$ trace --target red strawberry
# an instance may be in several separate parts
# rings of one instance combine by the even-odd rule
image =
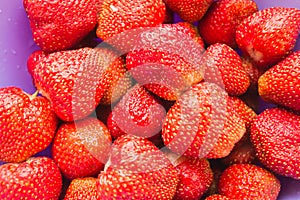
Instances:
[[[236,35],[236,41],[238,45],[244,53],[252,58],[260,69],[265,69],[273,65],[282,59],[291,52],[294,47],[299,33],[300,25],[300,10],[295,8],[272,7],[258,11],[244,20],[237,28]]]
[[[265,100],[272,103],[278,104],[297,111],[300,111],[300,51],[297,51],[288,56],[288,57],[276,65],[271,68],[260,77],[258,83],[258,87],[260,96]]]
[[[97,51],[90,48],[83,48],[81,49],[57,52],[49,54],[46,54],[40,51],[33,53],[28,60],[28,65],[29,71],[33,77],[35,84],[39,91],[51,101],[55,113],[64,121],[71,121],[83,118],[90,114],[95,109],[107,88],[110,84],[110,80],[108,80],[108,71],[113,69],[112,65],[119,64],[119,62],[111,59],[117,59],[110,50],[97,48]]]
[[[196,200],[200,199],[202,196],[208,189],[213,180],[213,173],[210,167],[208,160],[204,158],[198,159],[189,158],[182,156],[175,162],[175,167],[178,172],[179,176],[179,182],[176,193],[173,199],[184,200],[184,199],[189,200],[195,199]]]
[[[300,179],[300,168],[295,166],[300,166],[300,150],[299,146],[300,136],[300,116],[280,108],[272,108],[266,110],[259,115],[254,121],[251,127],[251,140],[254,146],[258,159],[267,167],[276,173],[296,179]]]
[[[207,13],[200,22],[198,26],[200,35],[202,36],[206,44],[211,45],[217,43],[223,43],[235,49],[237,46],[235,39],[235,34],[237,25],[241,23],[245,18],[254,13],[258,10],[256,3],[252,0],[220,0],[214,2],[210,8]]]
[[[242,137],[246,131],[244,122],[241,118],[227,102],[226,100],[228,96],[221,88],[214,84],[205,82],[200,83],[195,85],[181,96],[179,100],[174,104],[168,112],[162,129],[162,135],[165,145],[169,147],[174,152],[197,158],[206,156],[208,158],[219,158],[227,156],[235,145]]]
[[[183,20],[192,23],[198,21],[204,16],[208,9],[211,4],[212,4],[213,0],[164,0],[166,4],[170,7],[170,9],[177,13]]]
[[[49,101],[43,97],[36,97],[37,93],[33,95],[30,95],[26,93],[19,88],[13,87],[8,87],[4,88],[0,88],[0,161],[11,162],[20,162],[45,149],[51,142],[54,137],[57,126],[57,118],[52,109]]]
[[[97,15],[95,1],[91,0],[66,0],[68,1],[60,0],[53,1],[27,0],[23,0],[25,10],[26,10],[30,22],[30,26],[32,30],[34,40],[37,44],[43,51],[50,52],[68,49],[82,40],[89,32],[93,30],[97,23]]]
[[[107,39],[112,37],[127,30],[143,27],[153,27],[163,22],[165,15],[165,3],[161,0],[132,0],[128,1],[122,0],[103,0],[100,9],[98,20],[97,36],[103,40],[107,40]]]
[[[113,109],[111,113],[108,118],[107,125],[113,138],[116,138],[122,135],[126,134],[130,134],[148,138],[160,132],[163,121],[165,117],[165,110],[161,104],[143,87],[139,85],[135,85],[127,92]]]
[[[206,198],[205,200],[231,200],[229,198],[223,195],[217,194],[213,195],[212,195]]]
[[[97,192],[96,183],[97,179],[92,177],[89,177],[85,178],[80,178],[72,180],[67,190],[64,200],[77,200],[81,199],[92,200],[96,200],[97,198]]]
[[[202,62],[204,63],[205,73],[204,77],[205,81],[212,82],[217,84],[225,88],[229,95],[237,96],[242,94],[246,92],[250,84],[249,78],[244,68],[243,68],[241,60],[238,54],[231,48],[225,44],[217,43],[208,47],[203,57]]]
[[[279,181],[273,174],[266,170],[258,166],[250,164],[237,164],[229,167],[224,171],[220,178],[219,185],[219,193],[226,196],[230,199],[241,200],[247,199],[260,200],[276,200],[281,187]]]
[[[65,123],[60,126],[57,132],[57,134],[54,140],[52,150],[53,159],[57,164],[65,177],[69,179],[79,178],[91,176],[96,176],[103,168],[108,158],[108,154],[110,150],[111,142],[111,137],[105,125],[97,119],[93,118],[88,118],[72,123]]]
[[[131,135],[125,135],[118,138],[113,145],[110,158],[105,168],[105,170],[100,173],[98,178],[97,185],[99,199],[172,199],[176,191],[176,188],[179,180],[178,175],[176,170],[166,156],[156,147],[149,141],[146,139]]]
[[[204,44],[193,26],[187,23],[178,23],[176,24],[164,24],[154,29],[149,31],[150,38],[149,43],[144,42],[142,47],[134,50],[128,53],[126,59],[126,66],[129,71],[136,80],[139,83],[160,97],[169,100],[176,100],[180,94],[193,84],[200,82],[203,78],[199,64],[199,58],[201,58],[204,48]],[[176,41],[181,42],[179,47],[174,48]],[[145,41],[148,39],[144,37]]]
[[[48,199],[58,200],[61,191],[62,185],[62,178],[60,172],[58,168],[55,164],[50,158],[42,157],[35,158],[29,158],[26,162],[20,163],[10,163],[0,166],[0,199],[31,199],[33,200]]]

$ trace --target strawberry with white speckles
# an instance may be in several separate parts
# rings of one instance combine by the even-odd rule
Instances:
[[[296,51],[291,54],[286,58],[282,61],[276,65],[272,67],[261,76],[258,81],[258,88],[260,96],[265,100],[271,103],[279,104],[280,105],[292,109],[296,111],[300,111],[300,51]]]
[[[254,13],[258,10],[256,3],[252,0],[220,0],[214,2],[209,9],[207,13],[204,17],[200,22],[198,26],[200,34],[207,45],[210,45],[216,43],[223,43],[233,48],[237,47],[235,40],[235,36],[236,28],[245,18]]]
[[[188,87],[199,82],[203,79],[202,69],[201,71],[199,62],[204,51],[204,43],[193,25],[183,22],[174,24],[163,24],[154,29],[148,31],[148,35],[160,35],[159,38],[150,37],[149,44],[146,42],[142,42],[142,46],[140,49],[136,49],[128,53],[126,57],[126,66],[129,71],[136,80],[139,83],[152,92],[162,98],[168,100],[176,100]],[[147,41],[147,37],[141,40]]]
[[[95,0],[57,0],[53,1],[41,0],[23,0],[24,6],[27,13],[32,31],[34,40],[39,47],[44,51],[51,52],[69,49],[82,40],[97,24],[97,14]]]
[[[164,2],[161,0],[113,0],[103,0],[99,10],[98,21],[97,36],[103,40],[106,40],[110,38],[127,30],[144,27],[154,27],[160,24],[164,21],[166,8]]]
[[[102,48],[93,49],[89,48],[81,48],[81,49],[61,51],[48,54],[41,51],[34,52],[28,59],[28,68],[33,78],[35,85],[41,93],[51,101],[53,108],[58,117],[64,121],[70,121],[82,119],[92,113],[100,101],[106,91],[112,84],[108,74],[113,73],[115,68],[122,66],[122,61],[118,61],[118,57],[113,55],[115,54],[108,49]],[[121,73],[114,76],[122,76]]]
[[[163,139],[166,146],[176,153],[197,158],[206,156],[208,158],[219,158],[227,156],[235,145],[242,137],[246,131],[245,124],[240,115],[236,113],[231,105],[227,103],[228,96],[226,92],[216,85],[211,83],[202,82],[191,87],[191,89],[185,92],[179,99],[169,110],[163,125],[162,132]]]
[[[219,194],[227,196],[229,199],[242,200],[246,199],[261,200],[276,200],[278,196],[281,186],[279,180],[270,172],[265,169],[255,165],[249,164],[236,164],[227,168],[221,175],[219,182],[219,189],[218,187]]]
[[[284,176],[291,177],[295,179],[300,179],[300,149],[299,145],[300,137],[300,116],[294,113],[288,111],[281,108],[271,108],[264,111],[256,118],[252,124],[251,129],[251,140],[254,146],[256,153],[257,157],[261,162],[264,166],[268,167],[272,171]]]
[[[104,170],[98,176],[97,184],[98,198],[101,199],[154,199],[171,200],[175,194],[179,178],[176,170],[166,156],[156,147],[152,143],[146,139],[131,135],[123,135],[116,139],[112,147],[110,158]]]
[[[258,67],[262,69],[266,69],[275,64],[281,60],[289,54],[293,49],[296,43],[300,28],[300,10],[296,8],[273,7],[271,8],[263,9],[251,15],[247,18],[237,27],[236,36],[236,41],[239,47],[244,53],[252,58],[255,62]]]
[[[0,166],[0,199],[30,199],[34,200],[49,199],[58,200],[59,198],[62,187],[62,178],[59,169],[56,165],[52,159],[44,157],[39,157],[35,158],[29,158],[26,162],[18,163],[8,163]]]
[[[242,65],[242,62],[239,56],[232,48],[225,44],[217,43],[209,46],[206,51],[202,59],[202,63],[204,63],[205,73],[204,77],[205,81],[212,82],[222,86],[220,87],[224,86],[226,91],[229,95],[236,96],[240,95],[246,92],[250,84],[250,80],[245,70]]]
[[[37,96],[37,94],[31,95],[28,94],[21,89],[16,87],[0,88],[0,161],[11,162],[20,162],[45,149],[51,142],[55,134],[57,126],[57,118],[52,109],[50,102],[44,97]]]
[[[102,122],[97,119],[93,118],[85,118],[85,119],[78,121],[75,123],[65,123],[60,126],[55,137],[52,148],[52,153],[54,161],[56,162],[62,173],[66,178],[71,179],[86,177],[91,176],[96,176],[103,169],[108,157],[112,140],[107,128]]]

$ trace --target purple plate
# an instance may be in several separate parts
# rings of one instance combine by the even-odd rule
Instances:
[[[27,65],[26,65],[28,56],[34,51],[38,49],[33,40],[27,17],[22,4],[22,0],[0,0],[0,27],[1,25],[0,37],[0,87],[12,86],[16,86],[21,88],[28,93],[33,93],[35,90],[32,80],[27,70]],[[279,177],[282,184],[282,190],[278,199],[281,200],[300,200],[300,182],[289,178]],[[256,0],[260,10],[261,9],[274,6],[293,7],[300,8],[300,0]],[[50,155],[48,147],[47,150],[38,154],[39,155]],[[300,39],[298,39],[296,49],[300,50]]]

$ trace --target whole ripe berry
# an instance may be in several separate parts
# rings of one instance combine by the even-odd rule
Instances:
[[[85,178],[81,178],[73,179],[70,184],[68,188],[65,197],[64,195],[64,200],[76,200],[83,199],[96,200],[97,198],[97,190],[96,185],[97,179],[93,177],[89,177]]]
[[[62,124],[59,128],[53,143],[52,149],[52,153],[54,161],[56,162],[62,173],[66,178],[71,179],[79,178],[98,175],[100,171],[104,168],[104,164],[106,163],[110,149],[111,143],[111,137],[106,127],[102,122],[97,119],[93,118],[86,118],[79,121],[66,123]]]
[[[252,0],[220,0],[214,2],[211,6],[206,14],[201,20],[198,26],[200,35],[203,39],[207,45],[211,45],[215,43],[223,43],[235,49],[237,46],[235,39],[236,28],[245,18],[258,11],[256,3]]]
[[[98,18],[97,36],[103,40],[106,40],[118,34],[128,30],[145,27],[153,27],[158,25],[162,23],[164,19],[165,15],[165,3],[161,0],[132,0],[128,1],[122,0],[104,0],[101,5],[99,13]]]
[[[212,4],[213,0],[164,0],[165,2],[170,8],[172,10],[180,16],[183,20],[188,22],[191,23],[198,21],[204,16],[208,9],[211,4]]]
[[[236,41],[239,47],[246,55],[251,57],[252,59],[260,69],[266,69],[280,61],[290,53],[296,44],[296,40],[298,36],[300,27],[300,10],[296,8],[273,7],[261,10],[253,14],[248,17],[237,27],[236,34]]]
[[[51,52],[69,49],[81,41],[97,24],[97,15],[95,1],[93,0],[58,0],[54,1],[38,0],[23,0],[24,7],[27,14],[35,43],[44,51]]]
[[[148,140],[132,135],[123,135],[116,139],[112,147],[109,161],[106,165],[104,170],[99,174],[97,182],[97,191],[100,199],[168,199],[172,199],[176,191],[177,185],[179,180],[177,172],[175,168],[164,154]]]
[[[266,101],[284,106],[288,108],[292,109],[296,111],[300,111],[300,51],[296,51],[291,54],[286,58],[276,65],[272,67],[261,76],[258,81],[258,90],[261,97]]]
[[[152,92],[162,98],[168,100],[175,100],[188,88],[192,85],[199,82],[203,79],[203,75],[199,63],[204,50],[204,44],[193,26],[187,23],[181,22],[182,23],[170,24],[164,24],[141,35],[142,38],[141,47],[133,50],[128,53],[126,57],[126,67],[135,80]],[[145,36],[149,33],[149,37]]]
[[[205,71],[204,77],[205,81],[212,82],[217,84],[221,87],[224,87],[226,91],[229,95],[236,96],[240,95],[246,92],[250,84],[250,80],[245,70],[242,65],[242,62],[239,56],[232,48],[225,44],[217,43],[209,46],[206,51],[202,59],[203,67]]]
[[[300,179],[300,172],[299,168],[300,164],[300,151],[299,147],[300,135],[300,116],[294,113],[288,111],[281,108],[271,108],[262,112],[254,121],[251,127],[251,140],[253,144],[258,158],[264,166],[277,173],[284,176],[291,177],[295,179]]]
[[[265,169],[255,165],[249,164],[236,164],[227,168],[222,174],[219,181],[219,193],[226,196],[230,199],[241,200],[251,199],[256,200],[276,200],[278,196],[281,186],[279,180],[270,172]]]
[[[61,191],[62,185],[62,178],[59,169],[56,165],[52,159],[44,157],[37,157],[35,158],[30,158],[24,162],[20,163],[8,163],[0,166],[0,198],[3,199],[34,199],[32,200],[49,199],[58,200]]]
[[[111,84],[108,74],[114,72],[114,67],[112,66],[119,67],[120,61],[111,59],[118,59],[111,50],[97,48],[96,50],[89,48],[82,48],[80,49],[63,51],[47,54],[41,51],[34,52],[28,59],[28,68],[33,78],[35,85],[41,93],[41,94],[49,99],[57,116],[64,121],[71,121],[81,119],[91,114],[99,103],[106,90]]]
[[[0,160],[7,162],[20,162],[45,149],[51,142],[55,134],[57,126],[57,118],[52,109],[50,102],[45,97],[35,96],[38,94],[29,95],[21,89],[16,87],[8,87],[4,88],[0,88]]]
[[[162,135],[165,145],[172,150],[172,151],[181,155],[191,156],[195,158],[206,156],[208,158],[219,158],[227,156],[229,154],[236,142],[240,140],[246,131],[245,123],[241,118],[227,102],[228,95],[225,91],[213,83],[202,82],[191,87],[191,89],[185,92],[180,98],[169,110],[163,125],[162,131]]]

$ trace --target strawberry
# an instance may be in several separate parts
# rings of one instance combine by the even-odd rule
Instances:
[[[139,84],[143,85],[158,96],[167,100],[176,100],[180,94],[193,84],[200,82],[203,78],[201,71],[199,68],[199,57],[201,57],[204,50],[204,45],[202,40],[197,33],[194,27],[190,24],[181,22],[176,24],[164,24],[152,30],[147,31],[150,36],[143,38],[144,42],[141,48],[138,48],[128,53],[126,57],[126,66],[131,75],[136,79]],[[174,48],[174,44],[176,41],[181,42],[179,47]],[[147,38],[151,38],[147,43]]]
[[[107,125],[112,137],[116,139],[118,137],[125,134],[130,134],[148,138],[160,132],[162,124],[166,114],[164,109],[160,103],[143,87],[137,84],[130,89],[122,98],[114,108],[108,118]]]
[[[64,196],[64,200],[73,200],[77,199],[96,200],[97,198],[97,192],[96,183],[97,179],[93,177],[89,177],[85,178],[81,178],[73,179],[70,184],[66,192],[66,195]]]
[[[296,44],[296,40],[298,36],[300,27],[300,10],[295,8],[274,7],[261,10],[253,14],[248,17],[237,27],[236,34],[236,41],[239,47],[244,53],[252,58],[260,69],[266,69],[275,64],[281,60],[290,53]]]
[[[234,144],[240,140],[246,131],[245,127],[245,123],[241,118],[227,102],[228,94],[219,87],[212,83],[202,82],[191,87],[191,89],[185,92],[180,98],[171,108],[168,112],[162,128],[162,136],[166,146],[176,153],[194,157],[220,158],[228,155],[234,146]]]
[[[176,161],[175,167],[178,172],[179,176],[179,181],[176,193],[173,199],[183,200],[185,199],[190,200],[195,199],[200,199],[202,196],[208,189],[213,180],[213,173],[210,167],[208,160],[204,158],[200,159],[189,158],[182,156]]]
[[[102,97],[107,88],[111,85],[108,74],[108,70],[113,70],[113,66],[110,66],[116,64],[118,68],[119,62],[113,60],[118,58],[109,50],[97,48],[97,51],[90,48],[83,48],[81,49],[64,51],[47,54],[41,51],[34,52],[28,60],[28,67],[36,86],[41,93],[51,101],[54,110],[58,117],[64,121],[71,121],[81,119],[90,114],[96,107],[99,104]]]
[[[91,0],[70,0],[66,1],[62,0],[51,1],[39,0],[23,0],[25,10],[28,16],[34,40],[39,47],[44,51],[49,52],[64,50],[70,48],[82,40],[97,24],[97,15],[95,1]]]
[[[208,9],[211,4],[212,4],[213,0],[164,0],[167,6],[169,6],[169,8],[175,12],[185,21],[192,23],[198,21],[204,16]]]
[[[42,157],[38,157],[34,158],[29,158],[26,162],[18,163],[8,163],[0,166],[0,199],[34,199],[38,200],[43,199],[49,199],[58,200],[61,190],[62,186],[62,178],[60,172],[58,168],[55,164],[50,158]]]
[[[108,154],[110,150],[111,142],[111,137],[105,125],[97,119],[93,118],[86,118],[76,122],[71,123],[71,122],[62,124],[59,128],[56,136],[53,143],[52,152],[53,158],[55,162],[56,162],[62,173],[66,178],[71,179],[86,177],[91,176],[96,176],[103,168],[108,158]]]
[[[165,17],[165,10],[166,10],[164,2],[161,0],[132,0],[128,1],[122,0],[103,0],[100,9],[98,19],[97,36],[103,40],[106,40],[118,34],[128,30],[145,27],[153,27],[162,23]]]
[[[179,181],[177,171],[165,155],[156,147],[152,143],[146,139],[131,135],[124,135],[115,140],[114,144],[113,144],[109,161],[106,165],[105,169],[99,174],[97,182],[98,198],[103,199],[172,199],[175,193],[178,182]]]
[[[288,111],[281,108],[271,108],[262,112],[254,121],[251,127],[251,140],[253,144],[258,158],[264,166],[268,167],[271,170],[281,175],[291,177],[295,179],[300,179],[300,171],[299,167],[295,167],[300,165],[300,151],[299,147],[300,135],[300,116]]]
[[[206,198],[205,200],[231,200],[229,198],[223,195],[217,194],[213,194],[215,195],[212,195]]]
[[[236,27],[247,17],[258,11],[256,3],[252,0],[220,0],[214,2],[204,17],[203,17],[198,26],[200,35],[202,36],[204,40],[207,45],[211,45],[217,43],[223,43],[235,49],[237,46],[235,39]]]
[[[293,110],[300,111],[300,51],[296,51],[290,55],[285,59],[276,65],[271,68],[260,77],[258,83],[258,88],[260,96],[266,101],[284,106]]]
[[[0,88],[0,161],[11,162],[20,162],[45,149],[51,142],[55,134],[57,126],[57,118],[51,107],[50,103],[45,97],[35,96],[38,94],[29,95],[21,89],[16,87],[8,87],[4,88]]]
[[[241,200],[245,199],[262,200],[276,200],[281,187],[278,179],[270,172],[265,169],[255,165],[249,164],[236,164],[227,168],[222,174],[220,178],[219,185],[219,193],[226,196],[230,199]]]
[[[243,68],[241,60],[239,56],[232,48],[225,44],[217,43],[216,44],[210,45],[207,49],[202,59],[203,64],[204,62],[205,74],[205,78],[204,76],[205,81],[216,83],[222,87],[225,87],[226,92],[230,95],[237,96],[242,94],[246,92],[250,84],[250,80],[246,73],[245,69]]]

